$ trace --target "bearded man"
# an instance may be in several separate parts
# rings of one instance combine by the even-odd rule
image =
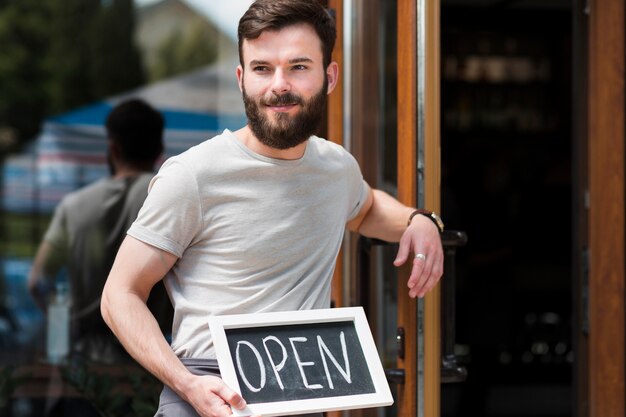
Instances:
[[[157,416],[230,416],[233,408],[245,408],[245,401],[220,379],[207,318],[214,315],[270,312],[326,308],[330,306],[331,279],[345,228],[372,237],[401,243],[395,265],[401,265],[414,253],[412,272],[407,284],[410,297],[421,297],[435,286],[443,271],[443,255],[438,227],[426,216],[378,190],[372,190],[363,178],[356,160],[344,148],[314,135],[325,111],[326,96],[335,88],[339,71],[337,63],[330,61],[337,31],[330,15],[314,0],[256,0],[240,20],[238,30],[240,63],[235,72],[242,93],[249,124],[235,132],[227,131],[167,161],[152,182],[147,199],[121,247],[106,284],[101,305],[103,317],[131,355],[165,384]],[[152,286],[163,278],[175,310],[171,346],[165,341],[144,303]]]

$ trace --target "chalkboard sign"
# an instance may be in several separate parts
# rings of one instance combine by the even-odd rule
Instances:
[[[209,322],[222,377],[229,386],[241,393],[249,406],[244,410],[233,410],[236,416],[259,415],[266,416],[307,413],[391,405],[393,401],[365,315],[361,307],[303,311],[221,316],[212,317]]]

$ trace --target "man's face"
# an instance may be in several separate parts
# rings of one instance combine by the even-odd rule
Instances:
[[[259,141],[273,149],[289,149],[307,140],[317,129],[325,111],[326,96],[334,87],[336,80],[336,63],[332,63],[324,72],[321,43],[313,28],[305,24],[297,24],[278,31],[266,31],[257,39],[245,40],[242,48],[245,70],[240,66],[236,71],[243,97],[250,128]]]

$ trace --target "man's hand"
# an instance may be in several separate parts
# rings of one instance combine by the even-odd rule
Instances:
[[[241,396],[226,385],[221,378],[213,376],[193,376],[192,381],[185,392],[187,401],[198,413],[201,417],[229,417],[233,414],[231,408],[242,409],[246,407],[246,402]]]
[[[394,261],[394,266],[401,266],[406,262],[410,254],[414,254],[412,270],[407,285],[409,289],[409,296],[413,298],[418,297],[422,297],[429,291],[435,287],[443,273],[443,250],[439,231],[430,219],[422,215],[417,215],[412,219],[411,223],[405,231],[402,236],[399,243],[399,248],[396,259]]]

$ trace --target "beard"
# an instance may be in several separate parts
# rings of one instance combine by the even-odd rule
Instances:
[[[321,122],[326,109],[326,94],[328,81],[325,76],[322,88],[308,100],[303,99],[300,95],[290,92],[280,95],[273,95],[269,98],[261,97],[256,98],[248,96],[243,86],[242,90],[243,99],[250,129],[259,141],[265,145],[274,149],[283,150],[292,148],[304,142],[317,131]],[[275,120],[271,120],[263,110],[267,106],[279,106],[293,104],[301,106],[300,111],[292,117],[287,113],[278,112],[274,114]]]

